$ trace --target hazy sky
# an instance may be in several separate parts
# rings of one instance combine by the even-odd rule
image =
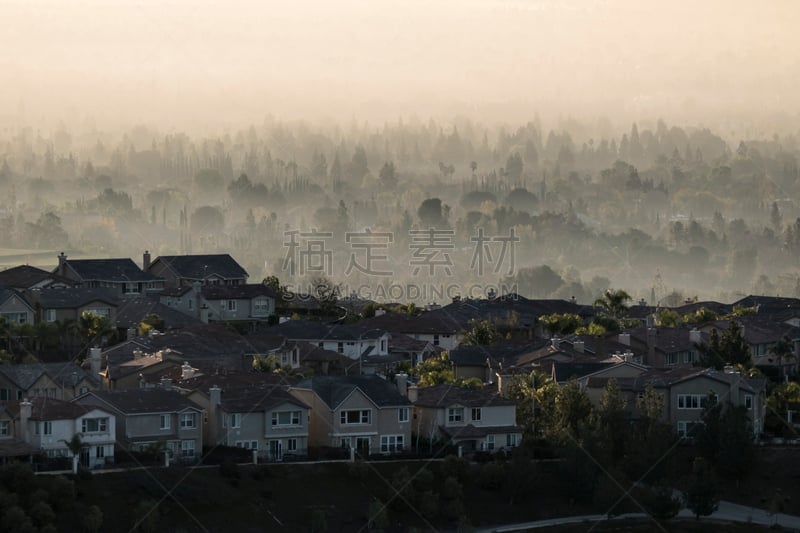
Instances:
[[[663,116],[673,121],[746,116],[757,117],[781,111],[797,118],[800,74],[800,3],[794,0],[738,1],[465,0],[397,1],[226,1],[0,0],[0,117],[73,121],[90,115],[102,124],[143,120],[166,128],[194,126],[223,127],[261,121],[266,113],[285,118],[387,119],[414,114],[421,117],[469,114],[488,120],[527,120],[535,111],[544,116],[644,118]]]

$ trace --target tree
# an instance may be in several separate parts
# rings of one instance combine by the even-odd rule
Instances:
[[[96,505],[91,505],[82,516],[81,520],[85,531],[88,533],[95,533],[101,530],[103,523],[103,514],[101,509]]]
[[[776,358],[780,369],[780,371],[784,378],[784,381],[788,381],[788,373],[786,367],[784,366],[784,362],[794,360],[793,347],[793,342],[788,336],[784,335],[780,340],[775,343],[771,350],[772,355]]]
[[[681,317],[678,313],[671,309],[662,309],[658,314],[656,318],[658,325],[665,327],[675,328],[679,326],[682,322]]]
[[[782,217],[780,211],[778,207],[777,202],[773,201],[771,209],[770,218],[771,225],[774,232],[779,235],[782,231],[783,224],[782,223]]]
[[[522,175],[524,166],[523,161],[519,153],[515,152],[515,153],[510,155],[507,160],[505,170],[509,178],[513,181],[519,181]]]
[[[663,483],[658,483],[651,486],[641,486],[637,492],[637,500],[641,501],[642,505],[650,516],[654,519],[660,522],[669,520],[675,517],[679,512],[683,505],[681,498],[676,496],[672,487]]]
[[[604,292],[602,297],[595,300],[593,307],[600,308],[602,312],[614,319],[619,320],[625,317],[628,309],[627,302],[631,300],[631,296],[626,291],[619,289],[617,290],[609,289]]]
[[[554,313],[553,314],[540,316],[538,321],[543,324],[544,329],[552,335],[556,334],[563,335],[574,333],[577,329],[583,325],[583,320],[579,315],[566,313],[562,314]]]
[[[692,473],[690,477],[687,490],[684,493],[684,500],[687,508],[692,511],[698,521],[701,516],[708,516],[717,510],[719,506],[719,498],[717,485],[712,473],[706,461],[701,457],[696,457],[693,464]]]
[[[494,325],[489,320],[483,320],[479,321],[474,319],[469,322],[471,329],[465,333],[463,343],[467,345],[483,346],[487,346],[492,344],[499,340],[501,337]]]
[[[65,444],[69,450],[72,456],[72,470],[73,474],[77,474],[79,462],[80,454],[84,446],[82,435],[79,433],[75,433],[70,440],[62,440],[61,442]]]
[[[423,226],[435,228],[440,228],[445,225],[443,216],[442,201],[438,198],[428,198],[422,202],[418,209],[417,214]]]
[[[138,531],[142,533],[154,533],[159,530],[159,502],[149,499],[141,500],[134,510],[134,524],[129,531]]]
[[[568,432],[574,439],[579,440],[585,424],[592,412],[592,405],[585,393],[578,383],[576,379],[572,379],[559,389],[555,403],[555,413],[557,426]]]
[[[358,182],[369,172],[367,157],[365,149],[361,145],[357,145],[354,150],[354,152],[350,163],[349,170],[350,175]]]
[[[222,232],[224,228],[224,216],[222,212],[219,208],[211,206],[203,206],[198,208],[191,214],[190,221],[191,231],[196,234],[218,234]]]
[[[625,452],[625,446],[628,436],[628,430],[626,426],[626,417],[625,413],[626,403],[620,393],[616,380],[612,378],[607,383],[602,393],[598,407],[595,414],[595,440],[599,442],[600,451],[606,456],[609,464],[615,464],[623,459]]]
[[[697,345],[700,355],[697,365],[722,370],[726,364],[735,366],[741,365],[745,368],[750,368],[752,364],[751,350],[742,335],[742,328],[736,320],[729,320],[728,328],[720,336],[716,329],[712,330],[708,343]]]
[[[394,163],[390,161],[389,162],[385,162],[379,173],[379,176],[384,186],[390,188],[394,188],[397,183],[397,178]]]
[[[449,353],[445,351],[438,355],[427,359],[412,368],[412,374],[420,378],[419,386],[429,386],[446,383],[455,383],[454,369],[452,361],[450,360]]]
[[[385,505],[378,498],[373,498],[370,502],[368,512],[367,528],[371,531],[381,531],[385,529],[389,526],[389,521]]]

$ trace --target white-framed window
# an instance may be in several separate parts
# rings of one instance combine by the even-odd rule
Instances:
[[[398,422],[402,423],[410,421],[409,420],[409,408],[407,407],[400,407],[402,408],[398,408]]]
[[[257,298],[252,301],[253,309],[253,316],[264,316],[269,314],[270,310],[269,299],[265,298]]]
[[[451,408],[448,408],[448,423],[458,423],[463,422],[463,408],[459,407],[455,407]]]
[[[478,407],[475,407],[471,408],[471,420],[474,421],[480,421],[482,418],[482,409]]]
[[[286,352],[282,352],[281,355],[281,365],[285,365],[284,366],[288,364],[288,355]]]
[[[515,433],[510,433],[506,434],[506,447],[512,448],[518,446],[519,444],[520,438],[519,440],[520,435]]]
[[[187,458],[195,456],[195,440],[191,439],[187,439],[185,440],[181,440],[181,447],[180,451],[181,453],[181,457],[187,457]]]
[[[18,313],[2,313],[2,317],[4,318],[7,323],[12,323],[23,324],[28,322],[28,312],[20,312]]]
[[[297,451],[297,439],[293,438],[289,438],[291,439],[287,439],[287,451],[291,452],[296,451]]]
[[[440,344],[440,335],[436,334],[433,335],[433,340],[432,344],[435,346],[439,346]]]
[[[242,418],[240,413],[232,413],[229,417],[229,427],[232,428],[236,429],[241,427],[241,420]]]
[[[751,410],[753,407],[753,395],[747,393],[744,397],[744,405],[746,409]]]
[[[677,432],[679,437],[684,438],[693,438],[698,430],[703,424],[701,421],[677,421]]]
[[[664,364],[667,366],[672,366],[678,364],[678,354],[676,353],[670,353],[665,355],[664,360]]]
[[[233,299],[229,299],[231,300],[227,300],[227,310],[230,311],[235,312],[237,309],[237,301]]]
[[[171,427],[171,416],[166,414],[162,414],[161,416],[160,414],[160,429],[163,430],[169,430]]]
[[[101,417],[99,418],[84,418],[82,421],[82,433],[91,433],[106,432],[108,429],[108,417]]]
[[[5,437],[10,436],[10,421],[8,420],[3,420],[1,421],[0,422],[0,437]]]
[[[105,447],[103,446],[97,446],[95,449],[95,454],[96,458],[104,458],[105,456]]]
[[[350,448],[351,444],[351,438],[349,437],[341,437],[340,440],[340,447],[343,448]]]
[[[244,441],[236,441],[235,444],[236,447],[242,448],[250,450],[258,450],[258,440],[246,440]]]
[[[50,323],[56,321],[56,310],[54,309],[46,309],[44,315],[45,313],[45,321]]]
[[[360,410],[343,410],[340,414],[340,423],[344,425],[359,424],[371,424],[371,410],[367,409],[362,409]]]
[[[695,362],[696,358],[696,352],[691,350],[689,351],[684,352],[683,358],[683,362],[686,364],[691,364]]]
[[[402,451],[403,447],[403,435],[382,435],[380,438],[380,447],[381,453],[390,453]]]
[[[140,293],[139,284],[135,282],[126,282],[123,287],[123,294],[138,294]]]
[[[292,352],[292,364],[295,365],[299,364],[299,349],[295,348]]]
[[[182,413],[180,420],[180,428],[196,428],[196,413]]]
[[[678,398],[678,409],[690,409],[695,410],[704,408],[707,399],[707,395],[699,394],[679,394],[677,400]]]
[[[490,451],[495,449],[495,435],[491,434],[487,436],[485,442],[485,449]]]
[[[337,345],[337,352],[340,353],[344,353],[344,343],[342,342],[338,342]]]
[[[272,413],[272,427],[278,427],[299,426],[301,423],[301,411],[277,411]]]

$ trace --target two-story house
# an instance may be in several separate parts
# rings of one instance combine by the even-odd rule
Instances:
[[[6,324],[33,324],[35,313],[33,308],[26,300],[21,293],[14,289],[8,288],[0,288],[0,316]]]
[[[282,461],[288,456],[302,456],[307,455],[309,407],[295,396],[290,394],[286,385],[264,383],[248,387],[223,389],[213,385],[207,392],[195,391],[189,397],[204,407],[208,413],[208,420],[206,437],[208,442],[228,446],[234,446],[256,451],[259,458],[271,461]]]
[[[18,426],[17,434],[26,442],[51,458],[72,456],[67,444],[71,441],[75,435],[79,433],[82,444],[79,460],[84,467],[91,468],[101,467],[114,462],[114,450],[116,442],[115,417],[107,410],[99,407],[82,405],[49,398],[33,398],[11,403],[11,409],[17,411]]]
[[[85,312],[108,318],[112,325],[116,323],[119,298],[112,288],[82,288],[48,289],[27,293],[37,311],[37,321],[51,323],[55,322],[64,323],[68,321],[77,322]]]
[[[19,400],[24,398],[43,397],[68,401],[79,395],[98,388],[100,383],[99,377],[75,363],[33,363],[29,364],[0,365],[0,402]]]
[[[349,369],[349,374],[360,374],[359,362],[372,357],[388,356],[390,335],[386,330],[364,326],[360,323],[352,325],[328,324],[319,321],[297,320],[290,320],[270,329],[271,333],[280,334],[292,340],[308,342],[321,348],[339,353],[354,361],[353,368]]]
[[[22,291],[50,288],[67,288],[75,285],[74,281],[62,277],[42,269],[29,265],[20,265],[15,267],[9,268],[0,272],[0,287],[10,288]]]
[[[410,446],[411,433],[411,402],[392,384],[377,376],[315,376],[299,382],[289,390],[310,408],[309,430],[309,446],[327,446],[353,448],[363,455],[397,453]]]
[[[91,259],[69,260],[63,252],[58,256],[59,263],[53,273],[76,282],[79,287],[92,288],[110,288],[119,296],[136,296],[150,292],[160,291],[164,286],[163,279],[141,269],[129,258],[103,259]]]
[[[446,384],[427,387],[408,387],[409,397],[414,405],[414,432],[425,439],[445,441],[462,447],[464,452],[485,451],[491,452],[517,447],[521,441],[522,429],[516,425],[516,403],[501,396],[496,388],[486,389],[471,389]]]
[[[126,449],[135,451],[163,443],[173,461],[194,462],[201,456],[203,445],[203,423],[204,409],[176,391],[159,388],[106,391],[92,391],[73,400],[80,405],[100,407],[114,414],[116,418],[116,432],[117,442]]]
[[[160,256],[151,262],[150,254],[146,251],[143,257],[143,270],[165,280],[165,286],[171,288],[187,286],[192,286],[195,282],[204,285],[245,285],[249,276],[245,269],[228,254],[209,254],[166,256]]]
[[[266,321],[269,317],[275,313],[276,295],[271,288],[263,284],[240,284],[236,285],[206,285],[201,288],[202,301],[208,309],[201,311],[201,321],[245,322],[255,324]]]

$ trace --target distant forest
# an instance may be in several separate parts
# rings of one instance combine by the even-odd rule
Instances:
[[[707,129],[671,126],[660,120],[647,128],[634,125],[619,134],[571,121],[566,129],[546,130],[537,119],[518,127],[491,127],[463,119],[444,124],[435,121],[401,120],[379,126],[366,124],[328,125],[267,120],[261,125],[211,138],[162,132],[140,125],[121,135],[64,126],[49,134],[24,128],[0,132],[0,210],[2,267],[14,266],[21,258],[34,264],[54,265],[58,251],[81,257],[132,257],[138,261],[146,248],[153,254],[228,252],[247,267],[253,282],[274,274],[284,283],[296,283],[314,273],[287,270],[291,232],[330,232],[331,270],[320,273],[347,287],[428,281],[455,283],[462,289],[504,283],[531,298],[572,298],[589,303],[608,287],[622,288],[651,304],[672,305],[694,298],[730,301],[748,293],[800,297],[800,179],[798,138],[776,136],[733,140]],[[437,257],[449,256],[452,268],[414,274],[415,241],[411,231],[430,228],[453,231]],[[474,269],[477,235],[506,237],[512,230],[519,241],[503,268]],[[346,241],[347,231],[392,234],[385,247],[372,252],[387,259],[373,265],[381,276],[352,267],[354,240]],[[495,239],[489,256],[497,264],[499,249]],[[603,137],[590,137],[588,131],[605,131]]]

